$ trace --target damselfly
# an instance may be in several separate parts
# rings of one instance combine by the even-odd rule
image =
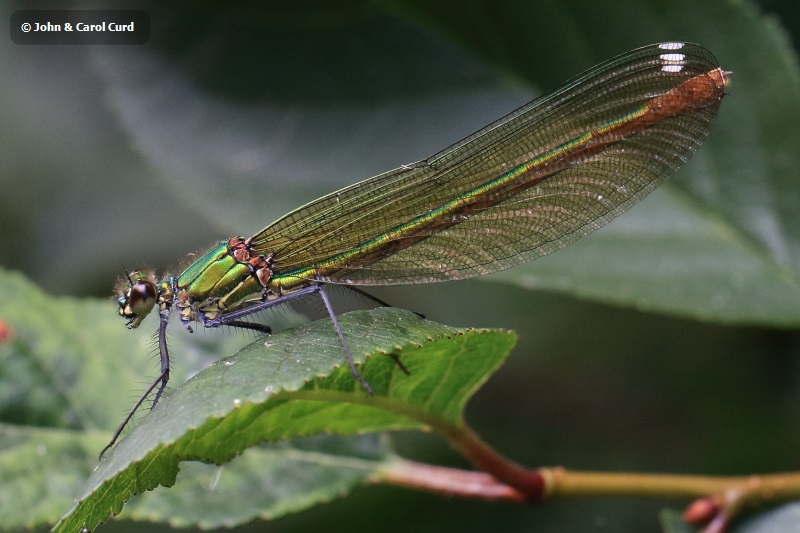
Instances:
[[[194,322],[210,329],[225,325],[270,332],[267,326],[245,320],[249,315],[296,298],[317,294],[325,305],[355,379],[369,392],[369,384],[360,376],[325,289],[327,283],[354,286],[420,283],[462,279],[506,269],[555,251],[609,222],[661,184],[696,151],[713,124],[729,78],[708,50],[690,43],[666,42],[633,50],[603,63],[431,157],[344,188],[294,210],[250,238],[234,237],[222,242],[176,276],[155,277],[152,273],[136,272],[127,275],[118,289],[119,312],[134,329],[156,305],[160,320],[158,336],[162,370],[115,433],[106,449],[112,446],[137,409],[155,391],[153,406],[158,402],[169,379],[170,366],[166,330],[173,307],[188,330]]]

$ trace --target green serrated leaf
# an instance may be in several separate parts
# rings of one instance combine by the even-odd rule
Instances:
[[[390,308],[344,314],[339,321],[357,361],[364,361],[360,370],[375,392],[368,397],[343,364],[343,352],[329,321],[320,321],[259,340],[197,374],[169,398],[163,401],[131,431],[93,473],[77,502],[53,531],[70,532],[87,524],[89,528],[117,513],[131,496],[162,485],[174,485],[179,462],[191,459],[220,465],[257,443],[323,434],[348,435],[392,429],[460,426],[464,403],[506,357],[515,342],[515,335],[500,331],[459,330],[426,321],[409,312]]]

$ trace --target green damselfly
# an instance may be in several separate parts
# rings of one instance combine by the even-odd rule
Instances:
[[[158,402],[170,376],[166,333],[170,312],[175,308],[183,325],[191,331],[193,321],[210,328],[226,325],[269,332],[268,326],[244,320],[248,315],[291,300],[315,294],[323,300],[354,377],[370,392],[369,385],[360,377],[325,290],[326,283],[359,286],[435,282],[468,278],[509,268],[555,251],[609,222],[661,184],[694,153],[710,130],[730,78],[707,49],[692,43],[666,42],[637,49],[604,62],[426,160],[390,171],[330,194],[294,210],[250,238],[234,237],[222,242],[176,276],[157,278],[151,273],[128,273],[118,288],[119,312],[134,329],[157,304],[160,317],[158,336],[162,370],[120,426],[104,451],[112,446],[137,409],[154,392],[153,407]]]

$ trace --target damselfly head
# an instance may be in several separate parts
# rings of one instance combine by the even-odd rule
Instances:
[[[125,277],[119,280],[116,291],[119,308],[119,315],[126,319],[128,328],[133,329],[139,326],[142,321],[152,310],[158,299],[158,292],[154,274],[150,272],[135,271],[130,273],[125,272]]]

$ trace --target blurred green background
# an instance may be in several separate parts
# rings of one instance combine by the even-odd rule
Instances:
[[[469,404],[468,420],[487,442],[524,465],[562,465],[574,469],[740,474],[800,469],[800,215],[800,119],[800,83],[795,48],[800,30],[800,9],[794,2],[668,1],[330,2],[293,3],[266,3],[260,7],[111,2],[36,3],[36,8],[143,9],[151,15],[151,40],[141,47],[0,45],[0,265],[20,271],[53,295],[107,298],[123,267],[173,269],[221,238],[253,233],[285,212],[327,192],[434,153],[592,65],[637,46],[664,40],[688,40],[706,45],[735,77],[709,141],[675,179],[609,226],[564,251],[492,279],[374,290],[376,296],[445,324],[514,329],[521,340],[509,362]],[[328,530],[437,531],[447,527],[464,531],[658,531],[657,510],[682,502],[588,499],[530,507],[454,500],[387,487],[363,487],[345,498],[278,521],[241,526],[236,532]],[[395,434],[397,451],[409,458],[459,466],[465,464],[435,435]],[[119,519],[101,531],[141,531],[142,524]],[[0,6],[0,21],[31,4],[7,1]],[[169,531],[168,526],[146,525],[148,531]]]

